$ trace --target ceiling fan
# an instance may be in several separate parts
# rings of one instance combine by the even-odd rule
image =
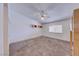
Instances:
[[[47,11],[41,10],[37,15],[38,18],[42,20],[45,20],[49,18]]]
[[[40,19],[43,20],[50,18],[49,17],[47,11],[41,10],[40,15]]]

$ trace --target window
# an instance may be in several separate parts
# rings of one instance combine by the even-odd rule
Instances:
[[[62,33],[62,25],[51,25],[53,26],[49,26],[49,32],[58,33]]]

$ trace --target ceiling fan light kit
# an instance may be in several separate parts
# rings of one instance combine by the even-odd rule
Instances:
[[[46,19],[42,16],[41,19],[42,20]]]
[[[40,19],[43,20],[47,19],[48,17],[47,13],[46,12],[42,10],[40,13]]]

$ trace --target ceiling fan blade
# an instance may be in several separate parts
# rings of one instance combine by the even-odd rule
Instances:
[[[34,17],[36,17],[38,19],[45,18],[43,19],[51,18],[47,15],[49,14],[44,11],[39,11],[41,12],[34,13]]]

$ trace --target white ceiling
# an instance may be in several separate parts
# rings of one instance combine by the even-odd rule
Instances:
[[[77,3],[17,3],[15,4],[9,4],[9,8],[12,10],[17,12],[27,17],[38,21],[42,23],[46,23],[56,21],[69,17],[73,15],[73,10],[77,8],[79,8],[79,4]],[[40,11],[41,10],[47,10],[47,11],[49,18],[44,20],[39,19],[38,13],[39,15]]]

